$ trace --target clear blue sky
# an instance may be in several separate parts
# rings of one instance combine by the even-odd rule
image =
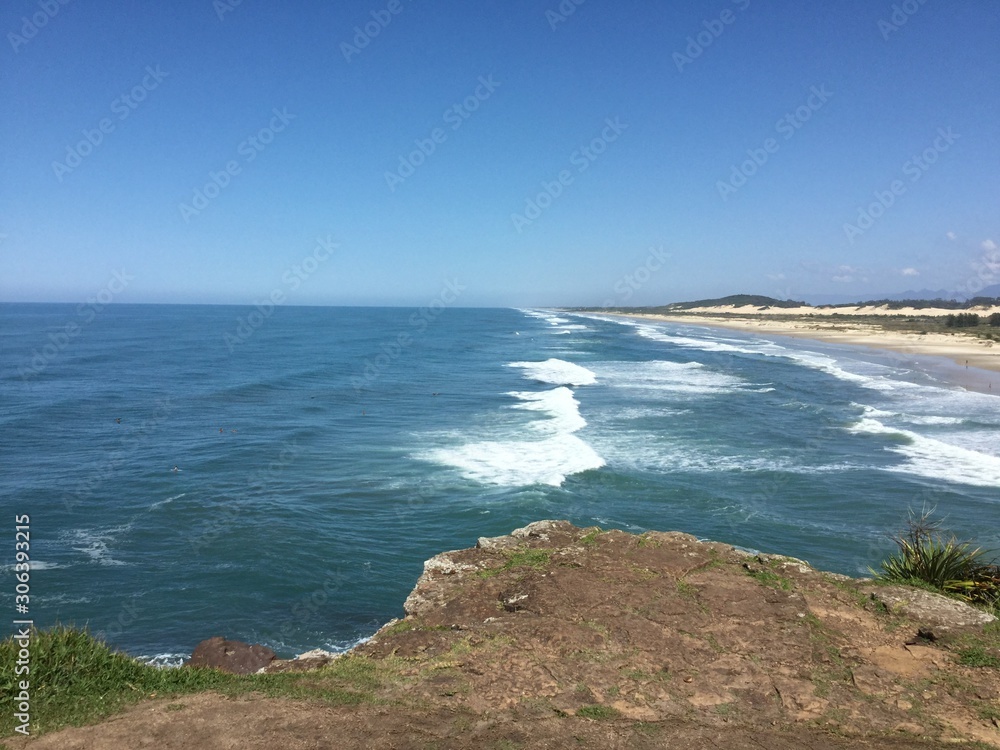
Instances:
[[[11,0],[0,15],[0,101],[0,300],[80,301],[110,288],[119,302],[253,303],[277,289],[292,304],[426,304],[457,279],[461,305],[650,304],[739,292],[798,298],[815,294],[865,295],[909,289],[968,288],[985,275],[1000,282],[1000,11],[995,0],[913,0],[899,4],[869,0],[820,3],[713,0],[709,2],[468,0],[350,0],[341,3],[208,0],[108,5],[72,0]],[[399,165],[428,138],[435,149],[410,173]],[[878,199],[892,204],[864,228],[857,213]],[[214,174],[224,185],[205,203],[194,202]],[[525,208],[547,185],[554,196],[537,213]],[[329,237],[339,246],[330,253],[316,242]],[[310,274],[294,268],[312,255]],[[354,39],[367,22],[374,37]]]

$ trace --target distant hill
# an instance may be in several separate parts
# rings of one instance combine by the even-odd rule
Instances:
[[[705,299],[686,302],[673,303],[660,307],[671,310],[681,310],[705,307],[726,306],[730,305],[738,307],[747,306],[764,307],[790,308],[808,306],[804,301],[781,300],[766,296],[760,295],[737,294],[715,299]]]

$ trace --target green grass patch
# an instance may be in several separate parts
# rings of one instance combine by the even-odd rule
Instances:
[[[595,527],[590,530],[579,540],[580,544],[587,546],[592,546],[596,544],[598,536],[603,533],[601,527]]]
[[[502,566],[478,571],[477,575],[481,578],[489,578],[498,575],[504,571],[525,567],[539,570],[547,567],[551,559],[551,551],[543,549],[523,549],[508,553],[508,559]]]
[[[597,704],[591,704],[582,707],[576,711],[576,715],[582,717],[597,720],[606,720],[615,718],[620,715],[617,710],[611,707]]]
[[[978,714],[979,718],[988,721],[1000,721],[1000,709],[992,705],[984,703],[980,703],[978,709]]]
[[[787,591],[792,589],[792,584],[790,580],[770,570],[747,570],[747,574],[762,584],[770,587]]]
[[[164,669],[145,665],[95,639],[86,631],[63,627],[32,632],[30,673],[32,720],[30,732],[35,735],[65,727],[94,723],[144,699],[172,697],[212,690],[230,696],[258,693],[270,696],[319,700],[340,705],[351,705],[376,701],[374,690],[389,681],[399,679],[396,662],[372,660],[357,656],[343,657],[317,672],[238,676],[211,669],[178,668]],[[0,664],[15,664],[19,647],[12,637],[0,642]],[[0,695],[16,695],[18,676],[6,668],[0,675]],[[0,737],[14,734],[15,722],[11,711],[0,714]]]
[[[1000,657],[991,653],[981,646],[976,645],[957,650],[958,660],[960,664],[971,667],[1000,669]]]
[[[641,548],[651,547],[652,548],[658,548],[662,546],[662,542],[650,536],[648,532],[646,532],[639,536],[637,540],[637,546]]]

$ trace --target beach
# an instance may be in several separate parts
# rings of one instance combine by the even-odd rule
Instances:
[[[783,336],[812,339],[831,343],[887,350],[908,355],[947,358],[964,370],[968,367],[1000,374],[1000,347],[993,342],[966,335],[956,328],[954,333],[889,331],[869,322],[871,316],[902,317],[927,316],[939,317],[964,311],[947,310],[934,308],[917,310],[910,308],[892,310],[882,307],[830,308],[773,308],[762,311],[754,307],[725,307],[699,308],[680,314],[630,314],[631,318],[667,321],[692,325],[727,328],[770,336]],[[956,373],[956,380],[968,382],[969,386],[991,391],[992,378],[982,373],[971,373],[965,377]],[[1000,307],[974,311],[984,317],[1000,311]]]

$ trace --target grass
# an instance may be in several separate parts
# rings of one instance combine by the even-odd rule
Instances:
[[[508,559],[502,566],[478,571],[477,575],[481,578],[489,578],[498,575],[504,571],[525,567],[539,570],[547,567],[551,559],[551,551],[543,549],[523,549],[508,553]]]
[[[582,717],[597,720],[606,720],[615,718],[620,714],[617,710],[611,707],[597,704],[591,704],[582,707],[576,711],[576,715]]]
[[[748,570],[747,574],[759,582],[764,585],[783,590],[792,590],[792,585],[791,580],[770,570],[758,570],[752,571]]]
[[[957,649],[958,660],[960,664],[971,667],[1000,669],[1000,657],[990,653],[983,646],[978,645]]]
[[[697,587],[684,580],[679,579],[676,583],[676,588],[679,595],[686,598],[693,599],[697,598]]]
[[[1000,710],[994,706],[984,703],[980,703],[978,709],[978,714],[979,718],[988,721],[1000,721]]]
[[[373,691],[389,680],[400,679],[393,662],[377,662],[358,656],[342,657],[319,672],[239,676],[209,669],[180,668],[162,669],[142,664],[98,641],[85,631],[58,626],[52,629],[32,632],[30,673],[32,720],[30,731],[34,735],[68,726],[89,724],[116,713],[141,700],[156,697],[174,697],[212,690],[230,696],[250,693],[319,700],[339,705],[353,705],[377,701]],[[12,637],[0,642],[0,663],[15,664],[18,646]],[[5,670],[0,676],[0,694],[16,695],[16,679],[13,670]],[[0,736],[13,735],[15,724],[12,713],[5,712],[0,715]],[[168,710],[180,710],[180,704],[173,703]]]
[[[598,536],[603,533],[601,527],[595,527],[579,540],[582,545],[587,546],[591,546],[596,545]]]
[[[637,542],[637,547],[642,548],[650,547],[653,548],[658,548],[662,546],[662,542],[650,536],[648,532],[646,532],[639,536]]]

